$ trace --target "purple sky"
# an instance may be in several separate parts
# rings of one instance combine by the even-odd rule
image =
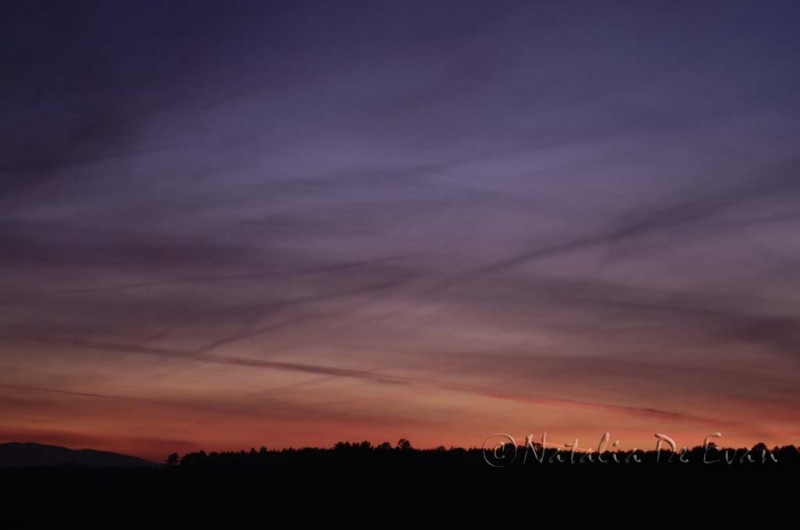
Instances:
[[[157,458],[173,450],[326,445],[343,439],[410,439],[416,445],[477,445],[497,430],[520,435],[546,430],[555,441],[596,440],[608,430],[627,446],[652,444],[654,431],[670,433],[681,444],[696,445],[717,430],[728,443],[798,443],[800,402],[800,98],[800,6],[795,2],[450,2],[53,2],[14,1],[0,20],[0,355],[0,441],[18,439],[123,450]]]

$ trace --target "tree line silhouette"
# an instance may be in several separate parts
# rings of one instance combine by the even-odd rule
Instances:
[[[368,441],[354,442],[339,442],[329,448],[291,448],[272,450],[265,448],[225,452],[191,452],[184,455],[173,453],[165,461],[167,469],[189,472],[207,472],[264,473],[287,478],[294,473],[302,476],[345,470],[352,474],[393,474],[405,476],[437,474],[481,478],[523,478],[527,475],[535,477],[543,473],[561,473],[570,468],[573,475],[592,468],[592,474],[606,468],[620,468],[633,473],[664,468],[704,469],[712,470],[726,468],[800,469],[800,450],[793,445],[769,448],[763,443],[741,448],[718,447],[713,444],[675,450],[620,450],[599,452],[577,451],[550,447],[544,448],[538,443],[508,449],[505,458],[495,461],[492,448],[439,447],[430,449],[415,449],[408,439],[400,439],[395,445],[385,442],[375,445]]]

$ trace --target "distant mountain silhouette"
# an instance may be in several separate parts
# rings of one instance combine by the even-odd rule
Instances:
[[[36,467],[41,466],[74,465],[89,467],[127,468],[155,467],[159,465],[137,457],[122,454],[85,449],[81,450],[74,450],[62,447],[30,443],[11,442],[11,443],[0,444],[0,468]]]

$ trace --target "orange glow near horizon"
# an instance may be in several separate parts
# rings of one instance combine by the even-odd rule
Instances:
[[[473,378],[443,376],[441,380],[408,371],[380,371],[380,376],[364,380],[349,376],[318,376],[277,369],[257,370],[238,366],[222,367],[170,360],[155,368],[133,355],[124,373],[103,382],[101,377],[91,385],[54,388],[36,384],[0,386],[0,441],[25,441],[120,452],[160,461],[171,452],[212,451],[235,451],[264,446],[273,449],[310,446],[328,447],[339,441],[395,442],[402,437],[410,440],[415,447],[426,448],[441,446],[480,447],[486,439],[498,432],[511,434],[521,444],[530,433],[538,440],[545,431],[549,443],[564,445],[577,439],[581,449],[595,448],[606,431],[621,449],[655,449],[654,432],[666,433],[682,446],[698,447],[709,434],[721,432],[720,446],[742,447],[765,441],[769,446],[791,444],[797,434],[790,410],[767,417],[755,404],[718,399],[705,406],[686,407],[679,399],[651,407],[628,405],[612,392],[607,400],[543,397],[521,388],[517,393],[495,390]]]

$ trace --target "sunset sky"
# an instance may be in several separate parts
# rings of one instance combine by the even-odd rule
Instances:
[[[692,447],[718,431],[724,444],[800,444],[800,4],[795,1],[604,2],[402,1],[49,2],[16,0],[4,5],[0,28],[0,439],[119,451],[159,460],[171,452],[331,445],[339,440],[410,441],[415,446],[480,446],[492,433],[547,433],[550,441],[595,445],[606,430],[625,447],[655,448],[655,431]]]

